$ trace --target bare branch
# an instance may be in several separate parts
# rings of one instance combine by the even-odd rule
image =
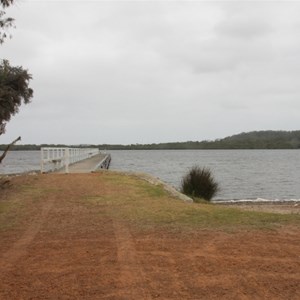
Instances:
[[[13,141],[13,142],[9,144],[3,153],[0,157],[0,163],[2,163],[2,161],[5,157],[10,148],[17,142],[21,140],[21,139],[20,135],[18,138]]]

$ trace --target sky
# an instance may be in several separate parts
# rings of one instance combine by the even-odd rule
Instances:
[[[25,67],[33,77],[30,86],[35,90],[31,104],[21,106],[19,111],[6,126],[6,133],[0,136],[0,144],[7,143],[21,135],[23,144],[130,144],[211,140],[253,130],[299,130],[300,112],[300,1],[154,1],[36,1],[16,0],[14,5],[6,10],[6,15],[14,18],[16,28],[9,30],[13,37],[0,46],[0,58],[9,60],[12,65]]]

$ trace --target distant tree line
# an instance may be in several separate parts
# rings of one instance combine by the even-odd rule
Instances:
[[[79,147],[96,147],[102,150],[173,150],[196,149],[300,149],[300,130],[298,131],[255,131],[246,133],[242,133],[213,141],[193,141],[169,143],[149,144],[133,144],[129,145],[113,144],[83,145]],[[58,144],[49,144],[37,145],[31,144],[33,145],[14,145],[12,150],[40,150],[41,147],[77,147],[79,146],[74,146]],[[6,145],[0,145],[0,150],[4,150]]]

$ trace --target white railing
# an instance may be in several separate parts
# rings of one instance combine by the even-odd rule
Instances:
[[[69,165],[74,163],[91,157],[99,154],[99,149],[95,148],[47,148],[43,147],[41,150],[41,173],[52,170],[53,171],[60,169],[65,168],[65,172],[68,173],[69,171]]]

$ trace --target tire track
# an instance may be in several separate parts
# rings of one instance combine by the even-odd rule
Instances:
[[[167,266],[164,271],[165,275],[167,275],[169,282],[167,287],[166,288],[169,292],[169,293],[173,292],[171,293],[173,294],[168,297],[174,297],[178,298],[179,297],[183,299],[188,299],[189,295],[188,294],[187,288],[185,284],[179,271],[179,268],[178,259],[175,254],[169,251],[157,251],[152,254],[157,257],[162,257],[167,265]]]
[[[26,255],[28,247],[40,230],[48,215],[50,210],[53,206],[53,200],[50,200],[42,205],[40,214],[33,220],[29,226],[20,239],[15,242],[10,249],[3,254],[1,258],[0,265],[0,280],[4,274],[8,272],[14,268],[16,262],[22,257]]]
[[[120,271],[119,281],[120,287],[118,294],[121,293],[121,295],[117,295],[122,299],[152,299],[145,287],[147,287],[144,273],[139,262],[136,251],[134,243],[133,238],[128,228],[123,224],[113,219],[113,225],[117,246],[117,254]]]

